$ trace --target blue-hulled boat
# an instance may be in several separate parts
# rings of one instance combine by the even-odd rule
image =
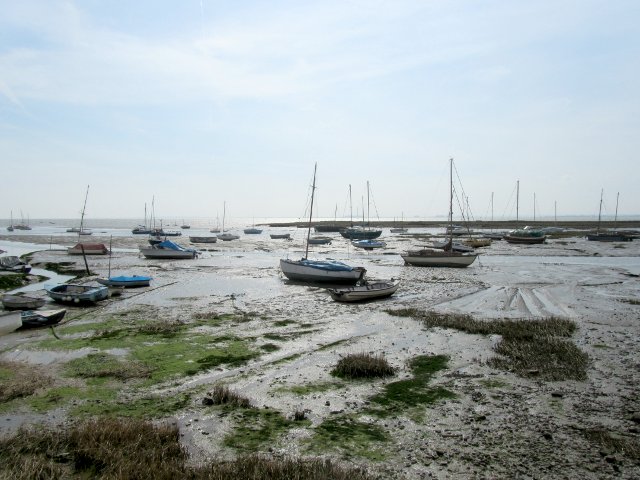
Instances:
[[[101,278],[97,279],[98,283],[108,286],[115,287],[123,287],[127,288],[136,287],[145,287],[149,286],[152,279],[152,277],[135,275],[131,276],[126,276],[115,276],[107,278]]]
[[[69,284],[61,284],[53,287],[47,287],[46,290],[47,294],[54,300],[58,302],[69,303],[93,303],[108,298],[109,294],[108,287],[104,286]]]

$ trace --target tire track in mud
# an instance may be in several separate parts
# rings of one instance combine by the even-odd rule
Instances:
[[[435,305],[437,310],[454,311],[481,317],[511,317],[515,318],[530,317],[557,317],[572,318],[576,315],[562,299],[563,295],[556,286],[491,286],[471,293],[460,296],[454,299],[441,302]]]

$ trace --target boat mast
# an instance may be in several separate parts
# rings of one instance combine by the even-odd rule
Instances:
[[[614,229],[617,229],[617,222],[618,208],[619,196],[619,192],[617,193],[616,202],[616,207],[614,221]]]
[[[601,233],[600,232],[601,214],[603,199],[603,188],[601,191],[601,197],[600,201],[599,212],[597,228],[597,234]]]
[[[353,214],[352,199],[352,195],[351,184],[349,184],[349,192],[350,210],[350,226],[353,227]]]
[[[83,229],[83,220],[84,218],[89,189],[89,185],[88,184],[85,199],[81,216],[80,228],[78,234],[78,241],[80,241],[80,236],[82,235]]]
[[[369,227],[370,221],[370,198],[369,185],[369,181],[367,181],[367,227]]]
[[[305,255],[304,259],[308,258],[309,243],[311,228],[312,216],[314,200],[315,184],[316,180],[317,162],[314,166],[314,172],[311,197],[310,212],[308,227],[306,247],[305,251]]]
[[[223,215],[222,230],[222,234],[224,234],[225,230],[224,226],[225,222],[226,210],[226,201],[223,201]]]
[[[518,224],[519,220],[519,180],[517,180],[517,186],[516,205],[516,224]]]
[[[554,201],[554,224],[557,224],[557,201]]]
[[[450,197],[449,220],[449,236],[450,248],[453,253],[453,178],[452,174],[453,164],[453,158],[450,158]]]
[[[536,195],[534,191],[533,197],[534,203],[533,216],[533,220],[535,223],[536,219]]]

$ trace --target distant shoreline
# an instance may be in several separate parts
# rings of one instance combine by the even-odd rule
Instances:
[[[582,230],[596,230],[598,226],[598,221],[564,221],[560,222],[538,221],[523,220],[519,221],[514,220],[504,221],[479,221],[461,222],[460,220],[452,222],[457,225],[465,225],[472,229],[510,229],[521,228],[528,226],[541,228],[543,227],[556,226],[569,229]],[[444,228],[448,225],[448,221],[444,219],[439,221],[406,221],[402,222],[384,221],[380,221],[370,222],[370,225],[383,228],[401,227],[408,228],[427,228],[440,227]],[[640,220],[620,220],[616,222],[612,221],[600,221],[600,228],[605,229],[609,229],[614,228],[622,230],[627,229],[640,228]],[[303,228],[308,226],[308,222],[300,221],[292,222],[277,222],[260,224],[261,226],[278,227],[294,227]],[[341,227],[348,227],[352,225],[351,221],[313,221],[312,226],[325,225],[335,225]],[[353,222],[354,225],[362,225],[362,222]]]

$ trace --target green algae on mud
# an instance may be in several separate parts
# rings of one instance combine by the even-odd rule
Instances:
[[[391,441],[390,435],[381,427],[375,424],[362,422],[351,415],[336,415],[328,418],[314,428],[312,437],[305,442],[308,450],[313,453],[318,453],[337,450],[346,457],[356,456],[376,461],[384,460],[386,456],[383,445]]]
[[[239,337],[232,335],[213,335],[193,330],[201,324],[186,324],[179,322],[172,322],[170,328],[153,328],[153,322],[148,321],[132,322],[110,317],[105,323],[91,323],[67,327],[75,334],[67,337],[65,327],[59,330],[59,338],[50,338],[35,344],[36,348],[47,350],[76,350],[84,348],[93,348],[103,352],[110,349],[115,349],[128,352],[123,356],[126,361],[138,362],[140,371],[147,370],[145,385],[150,385],[168,380],[174,377],[189,376],[223,365],[239,366],[260,355],[260,351],[251,347],[256,339]],[[81,332],[86,334],[78,336]]]
[[[245,453],[257,451],[276,442],[278,438],[291,429],[311,425],[308,420],[298,421],[286,418],[283,414],[276,410],[269,408],[239,408],[226,406],[221,408],[224,413],[232,418],[235,423],[235,428],[224,437],[223,445]]]
[[[317,393],[337,389],[344,388],[346,384],[339,382],[320,382],[316,383],[309,383],[300,385],[282,386],[273,390],[276,392],[287,393],[291,393],[298,396],[305,396],[313,393]]]
[[[457,397],[454,393],[442,387],[430,387],[429,384],[435,373],[447,367],[448,357],[443,355],[423,355],[412,359],[407,363],[414,376],[410,379],[392,382],[385,385],[382,392],[371,397],[370,400],[373,405],[367,409],[368,413],[381,417],[397,415],[409,410],[415,410],[419,407],[430,405],[442,399],[449,399]],[[415,417],[419,419],[422,415],[420,411],[415,411]]]

